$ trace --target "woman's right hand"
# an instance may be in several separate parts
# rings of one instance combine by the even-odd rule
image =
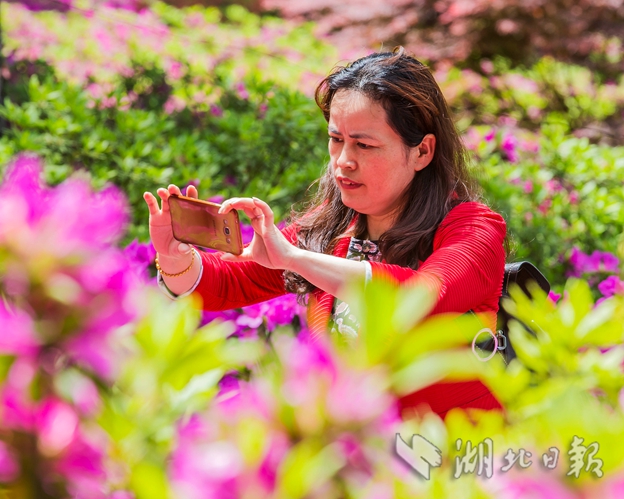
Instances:
[[[173,194],[181,195],[180,189],[174,185],[169,185],[167,189],[161,188],[156,191],[161,200],[162,207],[159,208],[158,202],[155,196],[149,192],[145,192],[143,197],[149,209],[149,232],[152,243],[159,256],[159,262],[164,271],[171,273],[176,273],[181,271],[188,267],[191,261],[191,253],[192,249],[188,244],[180,242],[174,238],[171,224],[171,219],[169,203],[169,197]],[[185,194],[190,197],[197,198],[198,194],[197,189],[193,186],[189,186]]]

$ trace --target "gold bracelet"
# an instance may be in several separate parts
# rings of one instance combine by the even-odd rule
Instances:
[[[177,277],[181,276],[185,274],[192,268],[194,261],[195,250],[193,249],[191,253],[192,257],[190,265],[184,270],[178,273],[170,273],[164,272],[160,266],[157,253],[155,260],[155,265],[160,274],[166,277]]]

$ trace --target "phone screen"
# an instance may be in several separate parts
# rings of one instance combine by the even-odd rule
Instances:
[[[177,240],[191,244],[239,255],[243,249],[242,238],[238,214],[235,210],[225,214],[218,214],[220,205],[183,196],[171,195],[169,200],[172,228],[174,236]]]

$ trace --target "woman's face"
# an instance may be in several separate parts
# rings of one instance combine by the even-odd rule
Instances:
[[[403,193],[414,177],[418,167],[419,148],[407,148],[400,137],[388,124],[386,112],[381,105],[360,92],[351,90],[339,90],[332,99],[328,126],[329,136],[329,150],[334,178],[341,192],[342,203],[360,213],[366,214],[369,221],[375,220],[385,226],[385,230],[391,227],[398,211]]]

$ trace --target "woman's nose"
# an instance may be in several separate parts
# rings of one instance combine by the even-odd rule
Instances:
[[[356,167],[356,162],[352,155],[346,146],[343,146],[341,150],[340,154],[336,162],[338,167],[352,169]]]

